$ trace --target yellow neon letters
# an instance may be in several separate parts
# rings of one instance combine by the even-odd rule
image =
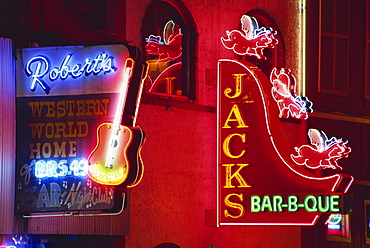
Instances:
[[[230,158],[239,158],[243,156],[246,152],[246,149],[243,149],[240,153],[239,155],[233,155],[230,151],[230,143],[232,138],[236,136],[241,138],[242,142],[245,143],[246,143],[246,135],[245,133],[241,134],[237,133],[233,133],[233,134],[228,135],[225,139],[223,143],[223,152]]]
[[[247,183],[247,182],[240,173],[240,171],[245,167],[250,165],[248,164],[222,164],[222,166],[226,167],[226,179],[225,183],[224,188],[246,188],[253,187]],[[236,179],[239,184],[238,186],[232,184],[232,179]],[[234,167],[235,166],[239,166],[239,167],[233,174],[232,171],[232,167]]]
[[[236,86],[235,91],[235,95],[231,96],[229,94],[233,90],[230,88],[226,88],[224,91],[224,95],[229,98],[236,98],[240,96],[241,96],[242,90],[242,77],[246,75],[245,73],[243,74],[233,74],[234,79],[235,77]]]
[[[231,105],[230,103],[231,108],[226,118],[220,124],[221,129],[230,129],[222,131],[222,132],[227,134],[222,143],[222,152],[229,158],[227,163],[221,163],[223,168],[225,168],[223,176],[225,181],[222,187],[230,189],[241,188],[250,188],[252,187],[243,175],[242,170],[251,164],[244,162],[246,161],[241,162],[240,159],[247,154],[247,148],[243,145],[248,143],[247,132],[236,132],[232,129],[250,128],[250,124],[247,124],[242,114],[243,109],[239,109],[243,106],[234,99]],[[246,210],[244,203],[245,198],[243,193],[237,193],[233,192],[228,194],[224,197],[224,204],[226,208],[223,211],[223,215],[227,218],[231,218],[235,219],[240,218],[245,214]],[[224,88],[223,93],[226,98],[233,99],[239,98],[243,96],[243,77],[248,74],[231,74],[235,80],[235,86]],[[238,159],[233,163],[228,161],[231,159]]]
[[[227,195],[224,200],[225,206],[231,208],[238,209],[240,213],[237,215],[232,215],[228,210],[224,210],[224,213],[225,217],[235,218],[239,218],[243,216],[245,212],[245,209],[243,205],[242,204],[231,201],[230,199],[232,196],[236,196],[242,203],[244,200],[243,194],[239,194],[233,193]]]
[[[235,127],[238,128],[249,128],[250,126],[245,124],[245,122],[240,112],[239,108],[237,104],[234,104],[222,128],[230,128],[232,127],[228,125],[228,122],[233,121],[237,121],[238,123],[239,124]],[[236,118],[232,118],[232,115],[236,116],[234,117]]]

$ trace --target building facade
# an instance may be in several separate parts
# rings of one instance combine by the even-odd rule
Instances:
[[[0,13],[1,58],[0,81],[3,97],[1,101],[1,174],[0,244],[6,247],[102,247],[208,247],[212,248],[271,247],[367,247],[370,242],[369,224],[370,214],[368,207],[370,179],[368,166],[369,108],[368,72],[369,16],[369,1],[334,0],[308,1],[287,0],[283,1],[239,1],[149,0],[111,0],[105,1],[89,0],[5,1]],[[16,64],[20,59],[16,51],[38,47],[98,46],[120,44],[133,48],[138,59],[148,63],[148,71],[144,83],[136,124],[145,131],[146,139],[141,151],[144,167],[143,178],[136,186],[125,189],[124,207],[109,215],[101,211],[77,211],[70,215],[68,211],[32,213],[16,211],[16,164],[16,125],[23,119],[16,115]],[[217,168],[217,109],[218,63],[219,59],[235,59],[255,64],[268,78],[273,68],[289,68],[294,74],[297,81],[297,94],[307,96],[313,103],[313,113],[309,113],[306,121],[284,121],[282,126],[300,125],[301,129],[317,128],[325,131],[328,137],[338,137],[347,140],[352,151],[348,158],[341,160],[342,172],[353,176],[354,180],[347,193],[348,198],[339,231],[330,232],[327,224],[328,214],[324,214],[311,226],[287,225],[218,225]],[[244,15],[254,17],[260,26],[273,29],[278,42],[274,48],[266,48],[263,53],[266,59],[235,53],[222,45],[221,37],[226,37],[226,30],[243,30],[241,19]],[[288,142],[309,143],[306,133],[300,132],[296,138],[287,130],[284,134]],[[313,169],[314,173],[325,176],[331,169]]]

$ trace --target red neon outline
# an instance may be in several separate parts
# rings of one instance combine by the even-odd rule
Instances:
[[[136,122],[140,104],[141,100],[142,93],[145,80],[147,78],[148,74],[149,67],[148,63],[147,63],[144,69],[142,78],[137,97],[135,114],[133,122],[133,126],[136,126]],[[132,188],[138,185],[142,180],[144,173],[144,164],[142,160],[141,153],[142,147],[144,146],[140,146],[138,152],[139,162],[141,170],[137,170],[137,175],[134,182],[131,184],[126,187],[128,188]],[[139,127],[141,134],[142,132],[142,138],[140,142],[142,145],[145,141],[145,140],[142,129],[140,128]]]
[[[217,226],[225,226],[229,225],[234,226],[248,225],[253,226],[251,225],[256,226],[273,225],[280,226],[312,226],[316,224],[318,220],[319,216],[320,215],[316,215],[311,223],[218,223],[219,225]]]

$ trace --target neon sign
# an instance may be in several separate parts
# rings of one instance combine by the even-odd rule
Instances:
[[[350,215],[346,214],[331,214],[325,224],[327,225],[327,239],[330,241],[339,241],[341,242],[346,241],[350,241],[350,235],[351,237],[350,230]]]
[[[134,186],[138,184],[143,175],[143,171],[140,157],[136,156],[132,167],[126,166],[115,171],[116,167],[109,170],[107,174],[108,186],[103,179],[98,182],[93,180],[89,175],[90,171],[96,173],[95,166],[88,163],[103,153],[95,149],[98,130],[101,123],[110,123],[106,127],[112,127],[114,122],[121,122],[131,126],[133,112],[136,117],[139,105],[142,83],[142,79],[139,74],[144,71],[145,67],[141,61],[134,61],[125,45],[114,45],[83,47],[57,47],[21,49],[17,51],[17,139],[17,159],[15,212],[65,211],[104,210],[115,208],[122,203],[122,198],[116,199],[119,194],[117,189],[109,184],[113,174],[117,178],[126,179],[124,187]],[[116,111],[119,106],[121,93],[123,84],[127,89],[128,94],[137,97],[125,107],[120,109],[121,120]],[[128,148],[129,155],[126,161],[131,161],[132,149]],[[118,139],[120,148],[124,151],[123,143]],[[115,150],[110,156],[114,156],[119,153]],[[34,91],[29,90],[32,82]],[[44,93],[49,86],[49,94]],[[136,76],[130,81],[132,73]],[[125,129],[124,134],[130,133]],[[126,120],[129,114],[130,121]],[[89,157],[93,150],[93,155]]]
[[[101,73],[109,73],[114,72],[118,69],[114,66],[113,59],[115,58],[104,53],[97,55],[95,59],[86,58],[83,64],[76,63],[72,66],[73,65],[69,65],[73,55],[72,53],[66,55],[62,61],[59,67],[50,68],[52,67],[50,59],[46,56],[41,55],[31,58],[27,63],[25,67],[25,72],[27,76],[32,78],[31,86],[30,87],[31,91],[35,91],[38,85],[42,87],[46,94],[50,94],[50,86],[45,82],[46,78],[44,76],[48,75],[48,79],[52,82],[58,79],[65,80],[69,77],[75,79],[80,77],[83,75],[88,76],[92,74],[97,75]]]
[[[343,217],[343,215],[341,214],[331,214],[329,217],[328,222],[327,220],[328,229],[335,230],[340,230],[341,228],[341,224]]]
[[[228,59],[220,59],[218,66],[218,97],[217,101],[218,145],[218,225],[314,225],[322,213],[339,213],[343,211],[343,195],[348,189],[353,181],[353,177],[345,174],[340,174],[334,171],[327,176],[322,176],[295,163],[292,154],[298,142],[293,139],[298,136],[304,134],[300,122],[290,125],[291,142],[287,142],[286,133],[281,132],[287,125],[281,122],[281,109],[278,104],[270,104],[276,102],[273,82],[277,84],[291,79],[292,75],[285,70],[276,73],[273,80],[269,80],[256,66],[248,62]],[[325,139],[321,145],[329,149],[342,141],[335,138]],[[284,83],[281,83],[285,87],[284,92],[295,90]],[[312,160],[312,165],[319,166],[320,162]],[[292,116],[292,112],[285,110],[286,115]]]
[[[21,234],[22,235],[15,235],[10,238],[6,236],[0,237],[0,248],[15,248],[20,247],[25,248],[29,247],[29,244],[30,236]]]
[[[279,116],[281,118],[289,118],[290,116],[297,119],[308,119],[308,113],[313,113],[312,104],[306,97],[296,96],[296,86],[297,88],[296,80],[294,76],[289,69],[283,69],[274,68],[270,75],[270,81],[272,85],[272,90],[271,88],[273,99],[276,101],[280,111]]]
[[[308,136],[310,137],[311,145],[304,145],[295,148],[297,155],[291,154],[291,157],[294,162],[299,165],[303,165],[310,169],[325,169],[329,168],[334,169],[342,169],[342,167],[338,165],[337,161],[343,158],[347,158],[350,152],[351,152],[351,148],[346,146],[348,142],[341,139],[337,139],[335,136],[328,140],[325,133],[316,129],[309,129]]]
[[[127,59],[124,69],[124,76],[114,119],[113,123],[102,123],[97,129],[97,142],[96,146],[90,154],[88,158],[89,169],[88,170],[89,177],[93,180],[99,183],[109,185],[119,185],[125,182],[130,170],[130,166],[136,166],[137,163],[141,163],[140,151],[144,141],[144,132],[139,128],[129,127],[121,125],[122,119],[122,113],[124,109],[126,101],[128,87],[134,66],[134,61],[131,59]],[[135,154],[133,159],[130,155]],[[134,141],[138,139],[138,143]]]
[[[30,239],[30,236],[26,235],[16,235],[12,237],[12,241],[13,240],[15,245],[19,245],[24,246],[22,245],[27,245]]]
[[[158,59],[157,59],[156,63],[161,62],[167,63],[167,62],[175,60],[182,56],[182,42],[183,34],[181,33],[181,29],[177,28],[175,23],[171,20],[165,24],[163,35],[163,42],[160,36],[151,35],[145,39],[147,43],[145,47],[147,53],[153,55],[159,55]]]
[[[146,43],[145,49],[147,56],[147,61],[149,65],[149,73],[146,79],[147,84],[151,85],[148,92],[159,94],[183,96],[182,81],[182,52],[183,48],[182,45],[183,35],[180,26],[171,20],[165,24],[161,35],[157,35],[151,34],[145,39]]]
[[[324,213],[331,212],[341,212],[340,206],[341,204],[340,200],[341,196],[339,195],[329,195],[323,196],[321,195],[317,196],[309,195],[305,196],[303,200],[300,201],[298,196],[292,195],[287,196],[285,200],[281,195],[265,196],[256,196],[254,195],[250,197],[251,205],[251,212],[281,212],[285,211],[292,212],[297,212],[301,208],[308,212],[320,212]]]
[[[227,38],[221,37],[221,41],[224,47],[228,49],[233,50],[236,54],[241,55],[255,56],[259,59],[266,59],[263,53],[265,48],[274,48],[278,44],[278,40],[273,36],[277,33],[270,28],[263,27],[259,28],[257,20],[253,17],[247,15],[243,15],[241,19],[242,31],[236,30],[226,31]]]

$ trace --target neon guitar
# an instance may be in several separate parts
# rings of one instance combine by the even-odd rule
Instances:
[[[97,129],[97,145],[90,154],[88,158],[88,172],[89,176],[92,180],[105,185],[120,185],[124,183],[126,185],[134,183],[140,175],[142,170],[141,168],[142,164],[140,153],[145,137],[144,132],[138,127],[130,127],[121,125],[122,119],[122,114],[125,106],[130,80],[132,76],[134,67],[134,61],[129,58],[125,62],[123,81],[113,123],[102,123]]]

